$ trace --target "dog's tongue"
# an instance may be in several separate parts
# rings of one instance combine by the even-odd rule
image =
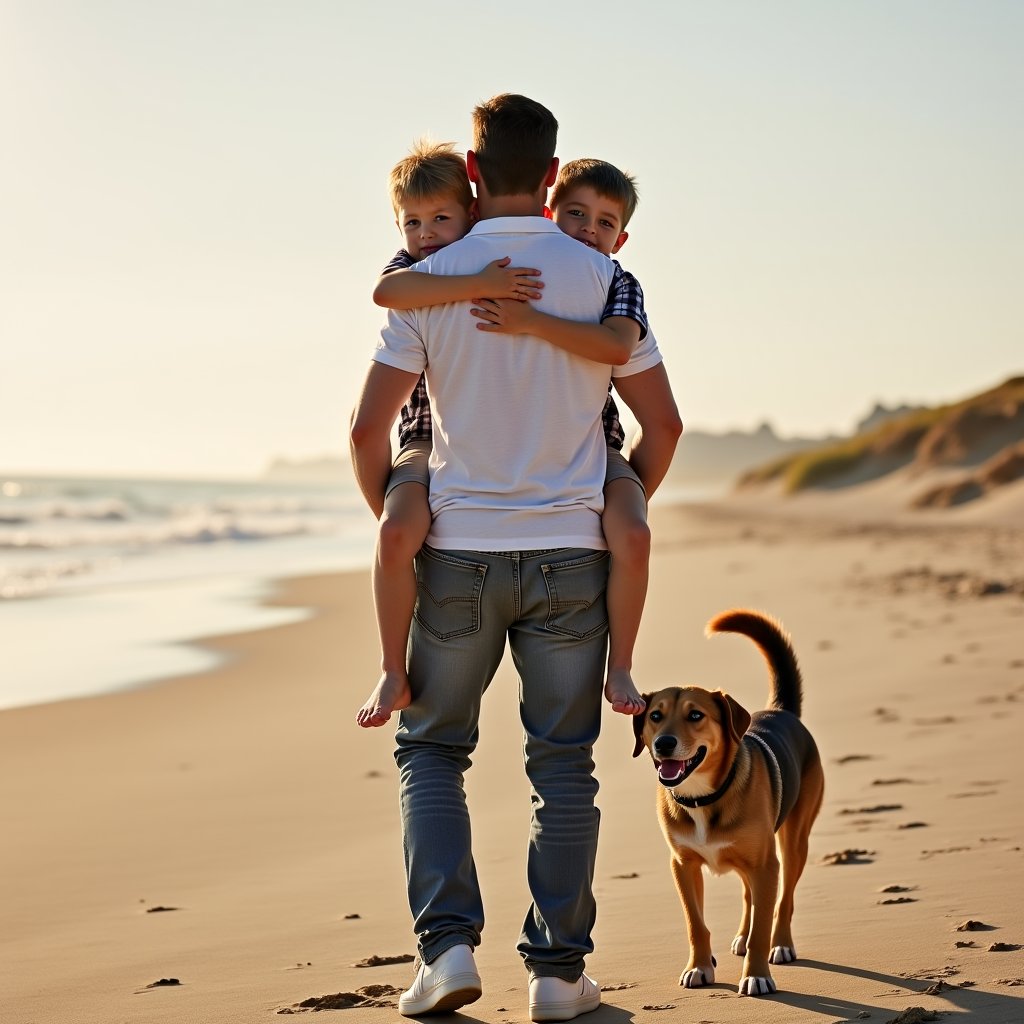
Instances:
[[[685,769],[685,762],[681,760],[670,760],[662,760],[658,767],[659,777],[666,781],[671,781],[681,776]]]

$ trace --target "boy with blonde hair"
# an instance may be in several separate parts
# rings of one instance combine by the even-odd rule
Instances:
[[[474,200],[464,160],[451,143],[436,143],[421,138],[389,174],[389,192],[397,223],[406,243],[384,269],[374,292],[374,300],[383,307],[408,308],[471,300],[480,296],[539,298],[537,271],[508,267],[508,260],[493,261],[478,274],[442,276],[410,273],[408,268],[466,234],[474,220]],[[408,706],[407,643],[416,597],[416,583],[413,560],[430,530],[431,516],[428,499],[432,422],[425,378],[421,375],[409,400],[400,412],[399,447],[381,509],[373,509],[380,521],[372,574],[372,585],[381,649],[381,680],[356,716],[363,727],[385,725],[393,711]]]

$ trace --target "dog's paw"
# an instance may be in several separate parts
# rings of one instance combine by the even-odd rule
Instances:
[[[738,989],[738,993],[742,996],[746,995],[753,996],[766,995],[776,992],[776,986],[774,981],[770,976],[766,977],[748,976],[741,979]]]
[[[745,956],[747,949],[746,935],[737,935],[733,940],[731,946],[731,953],[737,956]]]
[[[712,966],[706,965],[689,968],[682,973],[679,979],[679,985],[688,988],[697,988],[713,984],[715,980],[715,974],[714,967],[716,963],[712,957]]]
[[[795,948],[788,946],[780,946],[772,947],[769,957],[770,963],[775,965],[794,962],[797,958]]]

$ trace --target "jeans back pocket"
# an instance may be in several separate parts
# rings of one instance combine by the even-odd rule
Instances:
[[[416,559],[417,597],[414,614],[418,623],[435,637],[442,641],[476,632],[480,627],[481,596],[487,566],[451,556],[424,545]]]
[[[549,609],[546,627],[553,632],[579,639],[587,639],[607,629],[606,593],[609,555],[606,551],[598,551],[563,562],[543,565],[542,570],[548,593]]]

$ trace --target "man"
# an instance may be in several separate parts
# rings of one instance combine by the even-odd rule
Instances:
[[[453,1010],[480,997],[481,987],[473,956],[484,921],[462,779],[477,741],[480,702],[508,643],[521,678],[521,711],[533,809],[527,872],[532,899],[518,948],[530,973],[529,1002],[533,1021],[568,1020],[599,1006],[599,988],[583,971],[596,912],[592,887],[598,832],[592,748],[599,731],[607,626],[604,597],[608,558],[599,522],[607,455],[601,420],[611,369],[532,337],[503,337],[479,331],[466,303],[391,312],[354,413],[351,439],[355,474],[371,508],[380,511],[391,462],[390,427],[421,373],[425,371],[435,420],[430,491],[433,526],[417,562],[418,602],[409,645],[410,706],[402,710],[397,742],[408,893],[422,964],[398,1007],[407,1016]],[[467,236],[415,265],[420,273],[473,274],[498,257],[542,270],[545,287],[537,306],[556,316],[593,323],[634,319],[645,337],[626,364],[615,367],[618,389],[628,404],[640,396],[644,374],[664,374],[660,355],[647,330],[639,288],[612,261],[572,239],[542,215],[546,192],[555,180],[557,122],[547,109],[526,97],[504,94],[474,110],[474,148],[466,155],[469,178],[476,186],[480,219]],[[661,480],[680,431],[674,409],[644,426],[638,460],[652,479]]]

